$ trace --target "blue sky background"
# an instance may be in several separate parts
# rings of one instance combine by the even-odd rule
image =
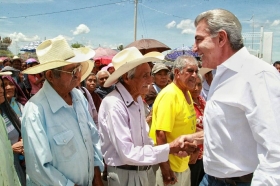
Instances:
[[[49,39],[61,35],[65,36],[71,44],[78,42],[90,47],[95,48],[99,46],[115,48],[123,43],[124,47],[134,40],[134,0],[129,0],[125,1],[119,0],[0,0],[0,37],[12,37],[13,43],[10,47],[11,51],[15,52],[31,41]],[[243,27],[243,32],[260,32],[260,27],[263,26],[265,32],[273,32],[273,46],[272,61],[280,60],[280,0],[171,0],[139,0],[138,11],[137,39],[146,38],[152,38],[160,41],[172,48],[184,46],[193,46],[195,29],[193,22],[196,16],[200,13],[207,10],[217,8],[224,8],[234,13],[239,19]],[[251,40],[245,40],[251,48]],[[253,45],[254,49],[259,47],[257,45]]]

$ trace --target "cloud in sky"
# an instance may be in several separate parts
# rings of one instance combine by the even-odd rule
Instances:
[[[191,34],[195,33],[195,29],[193,21],[189,19],[185,19],[187,20],[182,20],[178,25],[177,23],[177,28],[182,30],[182,32],[180,33],[185,34]]]
[[[172,28],[176,26],[176,23],[173,19],[173,21],[167,24],[166,26],[168,29]]]
[[[273,26],[278,26],[280,24],[280,20],[274,20],[272,24],[270,25]]]
[[[38,35],[32,36],[34,37],[29,37],[25,35],[20,32],[19,33],[15,32],[11,34],[10,33],[8,37],[9,37],[14,41],[20,41],[18,42],[27,41],[36,41],[40,40],[40,37]]]
[[[85,33],[89,33],[90,31],[90,30],[85,24],[81,24],[77,27],[76,27],[75,31],[71,31],[73,32],[73,35],[77,35]]]

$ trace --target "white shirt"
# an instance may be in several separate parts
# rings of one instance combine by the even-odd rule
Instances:
[[[207,100],[207,98],[210,87],[205,79],[204,80],[202,84],[202,87],[201,96],[205,99],[203,100]]]
[[[248,174],[254,172],[254,176],[252,181],[252,185],[280,185],[280,77],[276,69],[252,55],[250,55],[245,46],[223,63],[217,67],[217,72],[212,82],[209,93],[204,115],[204,130],[205,134],[204,145],[204,160],[205,172],[210,175],[221,178],[230,177],[236,177]]]
[[[146,122],[143,102],[140,96],[137,98],[137,102],[135,102],[130,94],[121,83],[117,83],[115,89],[103,99],[99,111],[98,117],[101,142],[101,148],[104,158],[106,164],[111,166],[128,165],[151,165],[160,163],[168,160],[169,150],[169,144],[153,146],[153,141],[148,135],[149,128]]]

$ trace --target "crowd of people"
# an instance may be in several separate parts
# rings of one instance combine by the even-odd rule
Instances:
[[[0,74],[0,146],[1,150],[0,185],[61,185],[65,186],[86,185],[104,186],[104,181],[110,186],[192,186],[237,185],[241,186],[258,185],[280,185],[280,129],[279,125],[280,95],[280,62],[277,61],[271,66],[249,53],[243,44],[241,33],[241,24],[234,14],[221,8],[204,12],[197,16],[195,23],[196,31],[193,51],[201,56],[202,68],[195,57],[190,55],[179,56],[170,68],[163,61],[164,55],[156,51],[143,54],[135,47],[126,48],[116,54],[109,65],[103,67],[100,61],[92,61],[95,51],[86,47],[74,49],[60,36],[43,42],[36,49],[37,59],[31,57],[25,61],[16,56],[12,59],[5,59]]]

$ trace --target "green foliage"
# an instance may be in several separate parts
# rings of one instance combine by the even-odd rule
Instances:
[[[72,48],[77,48],[84,47],[84,45],[77,42],[72,44],[71,45]]]
[[[0,50],[0,56],[3,56],[12,58],[14,56],[12,52],[8,49],[4,50]]]
[[[0,50],[8,50],[8,48],[12,42],[13,41],[9,38],[11,37],[6,37],[2,39],[0,35]]]
[[[122,51],[124,48],[124,46],[122,45],[120,45],[116,48],[120,51]]]

